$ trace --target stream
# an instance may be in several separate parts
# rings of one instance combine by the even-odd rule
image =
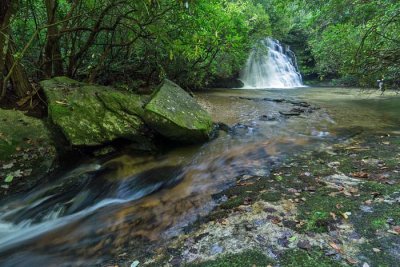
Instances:
[[[382,98],[376,91],[364,92],[357,89],[333,88],[300,88],[280,90],[241,90],[237,89],[208,91],[196,95],[198,102],[211,113],[214,121],[222,122],[230,127],[229,132],[220,131],[219,137],[202,145],[176,148],[159,155],[125,151],[110,158],[85,160],[69,170],[57,175],[51,184],[42,185],[28,193],[0,204],[0,266],[80,266],[100,265],[130,249],[143,249],[147,243],[158,244],[183,233],[187,226],[208,213],[226,199],[214,196],[233,185],[239,175],[267,176],[272,169],[285,161],[287,157],[305,150],[320,149],[364,131],[380,131],[390,134],[398,134],[400,122],[400,97],[388,94]]]

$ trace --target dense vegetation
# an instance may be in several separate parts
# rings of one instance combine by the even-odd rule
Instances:
[[[298,0],[292,1],[270,0],[262,0],[263,4],[269,11],[271,19],[273,35],[292,45],[295,51],[299,55],[302,72],[311,78],[319,78],[320,80],[336,78],[341,84],[348,85],[374,86],[377,79],[385,78],[389,85],[399,86],[400,74],[400,2],[395,0],[324,0],[310,1]]]
[[[316,1],[290,0],[141,0],[137,1],[119,0],[3,0],[0,9],[0,99],[12,94],[22,98],[36,92],[31,82],[54,76],[63,75],[91,82],[116,85],[133,90],[146,88],[167,76],[187,88],[205,87],[215,79],[236,76],[243,65],[250,49],[261,37],[272,36],[292,46],[298,55],[300,68],[306,79],[323,80],[338,79],[346,85],[370,86],[383,77],[392,85],[398,84],[400,72],[400,3],[395,0],[332,0]]]
[[[24,1],[6,0],[0,9],[2,59],[7,58],[5,66],[0,65],[0,72],[7,77],[1,77],[3,87],[0,91],[2,97],[6,92],[7,81],[11,81],[17,95],[22,96],[29,90],[29,83],[17,84],[18,81],[27,81],[27,76],[38,80],[52,76],[61,75],[107,84],[119,82],[130,88],[146,86],[167,76],[184,86],[196,87],[205,85],[215,77],[231,76],[240,69],[253,43],[262,36],[270,35],[269,19],[264,9],[253,1],[206,0],[188,1],[164,0],[142,0],[138,1],[116,0],[36,0]]]

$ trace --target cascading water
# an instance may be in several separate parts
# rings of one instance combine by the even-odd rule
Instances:
[[[260,42],[260,45],[254,48],[249,57],[240,78],[244,84],[244,88],[285,88],[302,87],[303,85],[301,75],[297,69],[294,53],[287,47],[283,47],[279,41],[270,38],[266,38]]]

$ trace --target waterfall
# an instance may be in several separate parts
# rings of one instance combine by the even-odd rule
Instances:
[[[269,38],[262,40],[258,46],[253,49],[248,59],[244,70],[242,71],[240,79],[244,84],[244,88],[284,88],[303,87],[301,75],[297,69],[296,59],[293,52],[289,48],[288,46],[284,47],[282,45],[279,41]]]

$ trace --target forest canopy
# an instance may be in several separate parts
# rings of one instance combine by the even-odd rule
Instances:
[[[400,72],[400,3],[395,0],[334,0],[314,1],[296,0],[290,1],[272,0],[92,0],[3,0],[0,11],[0,99],[11,93],[21,98],[35,91],[32,87],[32,82],[55,76],[63,75],[76,79],[95,83],[116,85],[131,90],[149,87],[167,77],[187,88],[205,88],[216,79],[237,77],[251,49],[260,39],[270,36],[290,45],[298,56],[299,68],[307,80],[336,80],[345,85],[358,86],[371,86],[383,76],[391,85],[398,83]]]
[[[122,81],[133,86],[148,85],[167,76],[184,86],[198,87],[207,84],[213,77],[233,75],[242,65],[252,45],[257,39],[270,34],[269,18],[265,10],[255,1],[204,0],[190,1],[162,0],[142,0],[138,1],[120,0],[33,0],[25,1],[7,0],[2,8],[0,45],[3,52],[2,58],[7,58],[5,67],[0,66],[3,80],[14,64],[23,72],[19,77],[8,77],[9,81],[19,80],[28,77],[38,80],[60,75],[106,84]],[[17,93],[22,97],[24,89]],[[6,92],[4,87],[1,92]]]

